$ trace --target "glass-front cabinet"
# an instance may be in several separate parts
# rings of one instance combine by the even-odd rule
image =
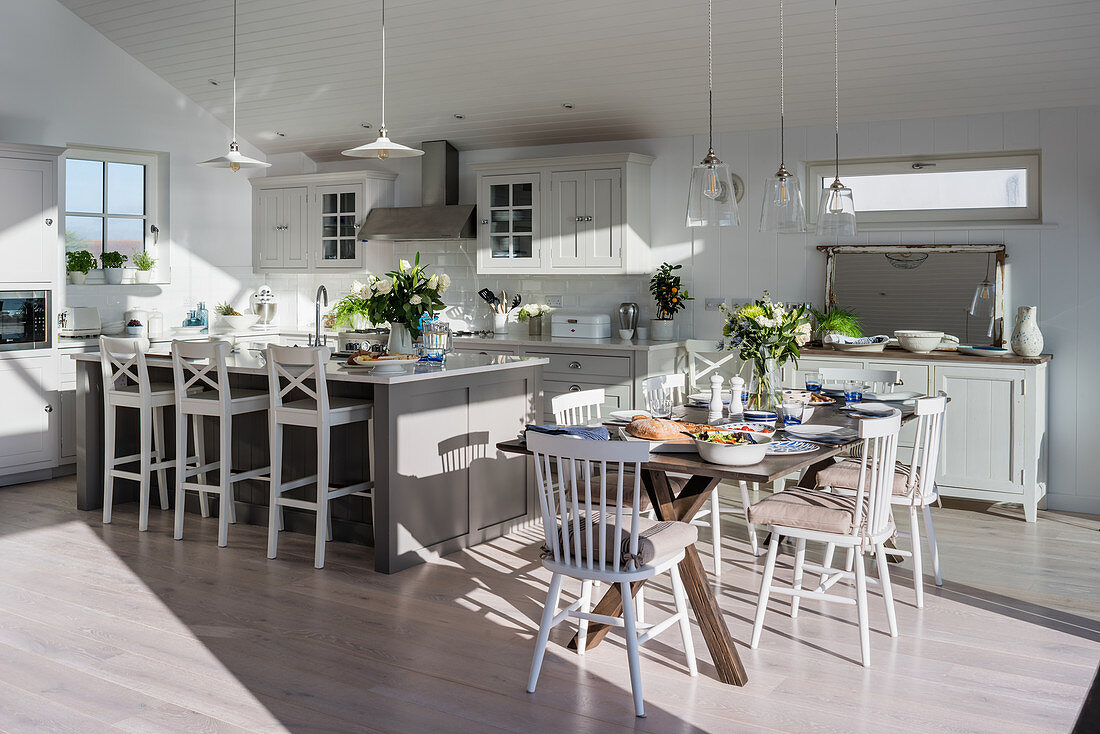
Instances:
[[[484,272],[518,270],[528,270],[539,265],[541,257],[537,244],[540,194],[540,176],[536,174],[488,176],[482,178],[479,202],[487,203],[479,210],[479,269]]]
[[[319,232],[315,239],[317,256],[316,265],[320,267],[331,267],[344,268],[358,265],[359,260],[356,234],[363,218],[363,184],[337,185],[316,187],[315,197],[319,206]]]

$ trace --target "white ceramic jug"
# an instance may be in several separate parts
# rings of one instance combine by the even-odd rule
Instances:
[[[1011,347],[1014,353],[1020,356],[1033,357],[1041,354],[1044,346],[1044,339],[1037,323],[1037,306],[1018,306],[1014,327],[1011,337]]]

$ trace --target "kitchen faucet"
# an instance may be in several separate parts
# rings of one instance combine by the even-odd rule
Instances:
[[[328,304],[328,297],[326,288],[323,284],[318,287],[315,298],[315,331],[312,340],[311,346],[321,346],[327,344],[327,335],[322,335],[322,317],[321,313],[322,303],[326,308]]]

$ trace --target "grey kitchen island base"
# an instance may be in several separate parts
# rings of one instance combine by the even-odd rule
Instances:
[[[333,540],[374,545],[374,569],[389,574],[518,529],[538,517],[534,479],[525,458],[503,454],[494,447],[498,442],[515,437],[541,414],[541,366],[546,360],[453,354],[443,368],[418,364],[403,375],[376,376],[331,365],[327,373],[330,393],[375,400],[375,485],[373,501],[353,495],[334,501]],[[103,386],[98,354],[77,356],[77,415],[79,423],[77,454],[77,508],[92,511],[102,507],[103,471]],[[266,412],[236,417],[233,424],[233,460],[234,472],[270,465]],[[368,470],[366,425],[340,427],[333,435],[333,484],[361,482]],[[238,522],[266,525],[268,514],[268,482],[247,479],[236,485],[234,496]],[[295,440],[288,429],[282,460],[287,480],[313,473],[316,466],[313,431],[300,428],[301,440]],[[229,369],[231,383],[247,388],[267,389],[267,379],[260,359],[234,354]],[[138,442],[136,410],[121,410],[117,427],[120,453],[136,453]],[[313,534],[313,514],[286,509],[285,529]],[[116,480],[115,503],[137,500],[137,484],[129,480]],[[153,381],[169,380],[168,360],[149,355]],[[207,419],[205,427],[208,460],[216,457],[217,420]],[[174,447],[174,412],[166,409],[166,445]],[[197,512],[197,497],[189,496],[187,510]],[[311,497],[313,486],[298,490]],[[189,515],[186,524],[204,521]]]

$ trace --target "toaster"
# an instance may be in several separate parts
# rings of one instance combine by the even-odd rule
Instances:
[[[62,337],[92,337],[100,335],[102,326],[97,306],[87,307],[76,306],[64,308],[58,315],[58,335]]]

